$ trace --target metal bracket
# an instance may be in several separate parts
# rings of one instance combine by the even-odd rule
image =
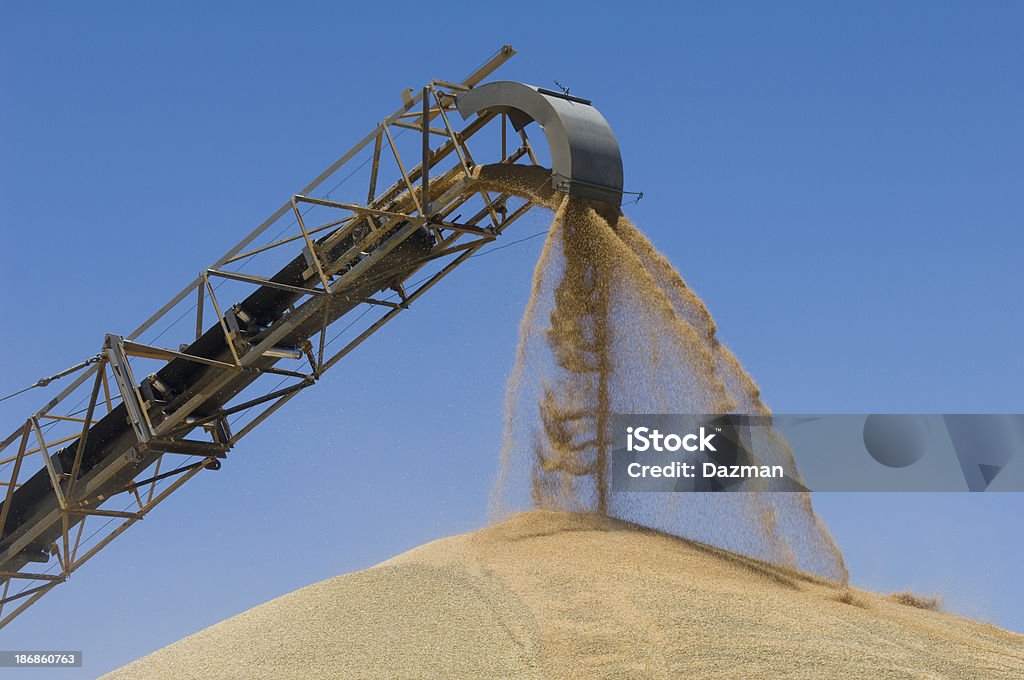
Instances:
[[[152,426],[140,395],[136,387],[139,383],[135,378],[125,352],[123,338],[113,334],[106,334],[103,351],[111,368],[116,383],[120,392],[128,415],[128,419],[141,445],[146,445],[153,437]]]

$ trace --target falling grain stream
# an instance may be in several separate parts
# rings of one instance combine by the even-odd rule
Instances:
[[[492,508],[497,519],[524,508],[600,513],[844,582],[848,576],[842,555],[813,510],[809,493],[740,492],[736,493],[611,493],[609,479],[611,442],[610,419],[613,413],[770,414],[754,381],[717,335],[716,325],[706,307],[673,266],[621,212],[606,205],[551,191],[546,169],[521,166],[488,166],[477,169],[479,182],[494,189],[523,196],[551,208],[555,214],[533,276],[505,401],[505,432]],[[792,454],[786,442],[768,429],[746,444],[760,456],[758,464],[782,464],[793,470]]]

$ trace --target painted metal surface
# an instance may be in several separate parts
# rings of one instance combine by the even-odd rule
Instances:
[[[550,149],[554,187],[569,193],[621,206],[623,183],[623,168],[617,140],[604,116],[587,100],[513,81],[497,81],[478,86],[458,97],[457,108],[464,119],[484,111],[507,114],[517,132],[534,120],[542,127]]]

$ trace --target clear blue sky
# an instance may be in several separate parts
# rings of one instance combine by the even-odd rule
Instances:
[[[629,188],[647,195],[627,211],[704,297],[731,345],[779,412],[1021,412],[1024,177],[1023,6],[1017,3],[536,3],[449,3],[424,13],[422,3],[289,3],[287,10],[248,3],[177,3],[162,9],[125,3],[0,2],[0,263],[4,394],[97,352],[105,332],[127,332],[399,104],[399,91],[432,78],[458,79],[507,41],[521,52],[499,75],[550,87],[554,78],[597,103],[620,137]],[[468,265],[238,448],[222,471],[201,476],[0,633],[0,648],[82,648],[92,677],[293,588],[371,564],[424,541],[482,526],[499,443],[502,394],[539,238]],[[819,495],[814,502],[847,554],[854,583],[875,589],[941,592],[952,609],[1024,632],[1022,495]],[[5,431],[41,404],[32,396],[0,404]],[[438,356],[459,356],[466,371],[445,370]],[[511,233],[513,238],[545,227],[540,216]]]

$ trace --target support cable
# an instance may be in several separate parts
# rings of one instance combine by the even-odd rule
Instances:
[[[96,355],[75,365],[48,377],[41,378],[35,383],[15,392],[9,394],[0,398],[1,402],[19,395],[35,388],[45,387],[54,381],[67,376],[98,362],[100,359],[100,355]]]

